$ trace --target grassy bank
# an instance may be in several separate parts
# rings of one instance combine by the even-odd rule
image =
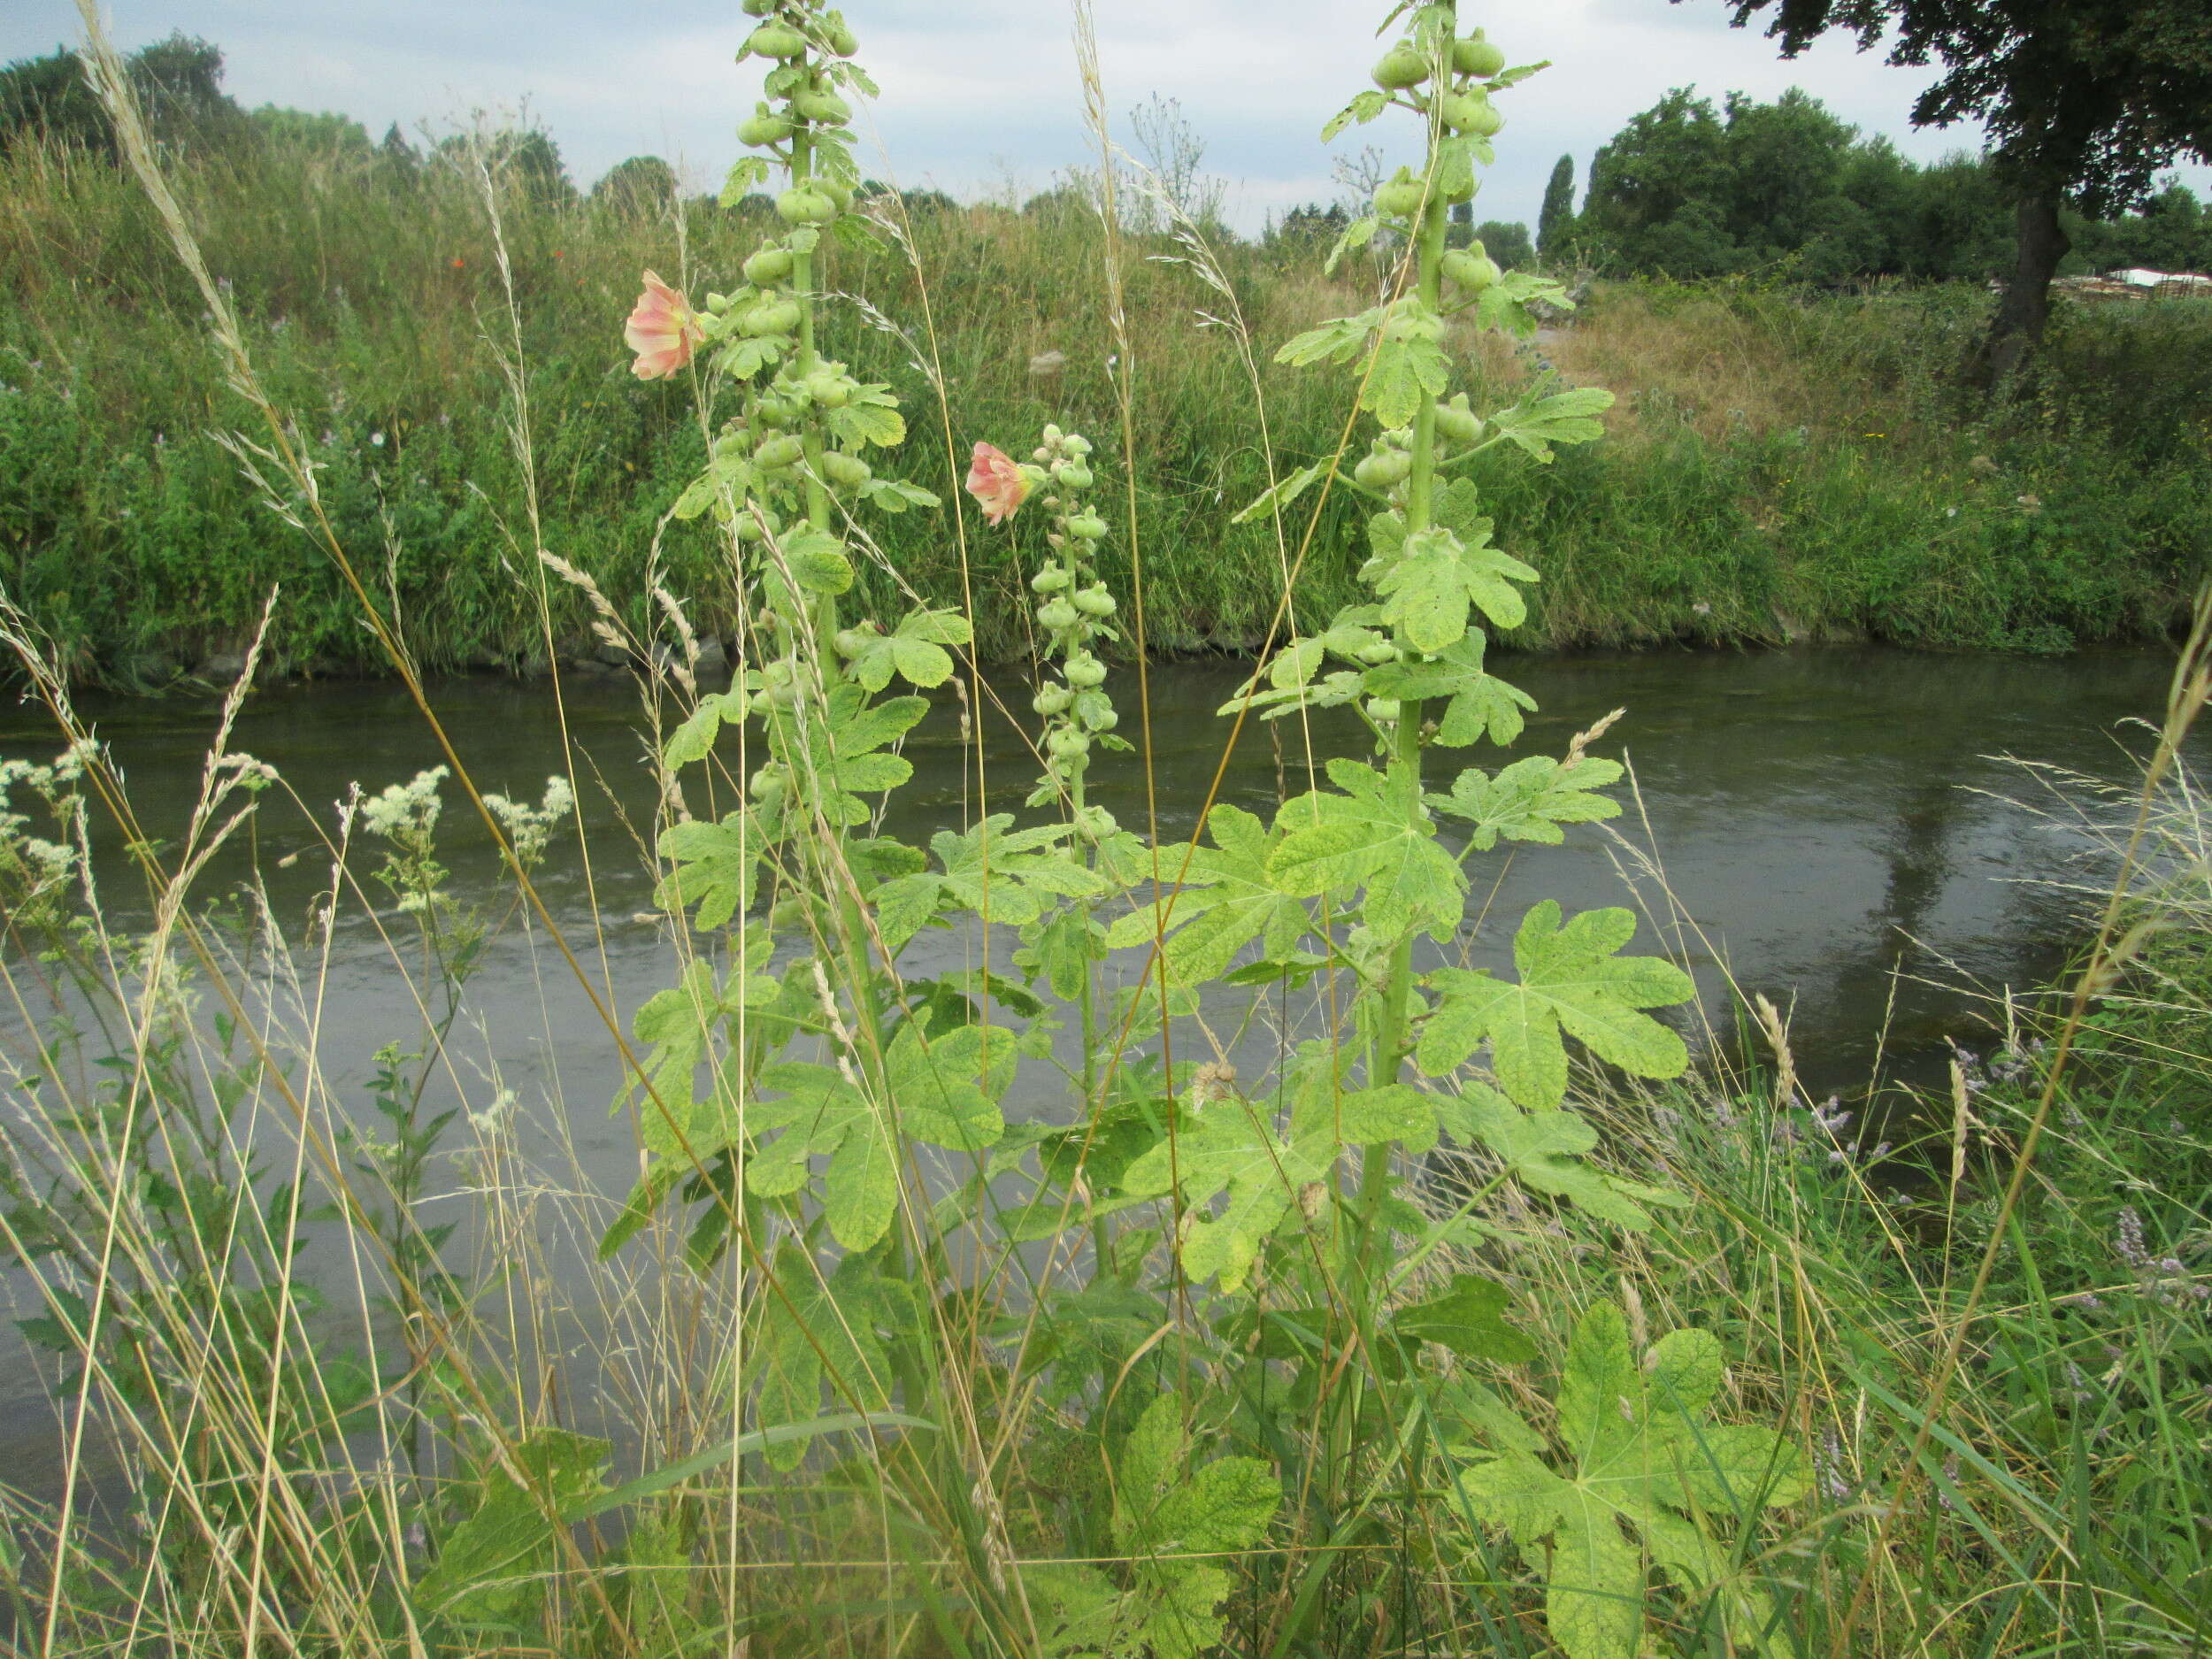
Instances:
[[[2212,442],[2191,392],[2212,369],[2212,314],[2185,303],[2064,311],[2038,400],[1988,425],[1964,419],[1939,377],[1976,326],[1985,296],[1963,288],[1821,299],[1738,287],[1600,287],[1571,329],[1517,350],[1486,348],[1482,376],[1496,388],[1525,381],[1541,358],[1624,399],[1610,439],[1552,467],[1484,465],[1503,542],[1546,548],[1546,580],[1512,643],[1528,647],[1866,636],[1919,645],[2035,650],[2166,633],[2212,538]],[[54,639],[78,677],[153,687],[235,649],[277,587],[274,672],[344,672],[378,665],[353,602],[303,537],[263,508],[218,434],[245,418],[199,334],[200,311],[132,185],[106,165],[22,146],[0,168],[0,580]],[[451,164],[400,177],[378,162],[276,148],[180,176],[214,271],[233,288],[263,375],[317,461],[326,509],[422,666],[520,664],[544,655],[528,571],[532,495],[511,436],[520,407],[500,360],[515,348],[483,190]],[[494,186],[518,308],[541,536],[641,624],[651,559],[713,632],[738,632],[710,536],[660,518],[699,465],[696,430],[628,374],[618,327],[647,265],[710,288],[764,233],[757,217],[694,205],[676,222],[588,202],[556,206]],[[1257,357],[1266,424],[1248,395],[1236,330],[1201,323],[1232,308],[1185,264],[1135,259],[1128,270],[1138,483],[1156,642],[1166,649],[1248,648],[1268,626],[1284,565],[1271,530],[1227,518],[1279,473],[1332,450],[1341,417],[1269,353],[1356,294],[1312,276],[1310,250],[1236,246],[1219,256]],[[830,282],[868,301],[829,312],[829,348],[919,409],[911,475],[949,497],[973,438],[1011,442],[1048,419],[1109,432],[1110,342],[1095,299],[1100,233],[1087,218],[979,208],[924,212],[913,221],[914,258],[837,254]],[[1002,546],[968,549],[935,517],[909,514],[880,533],[898,576],[936,603],[973,596],[987,653],[1016,652],[1016,576]],[[1301,572],[1300,605],[1322,615],[1349,595],[1359,559],[1346,511],[1325,517]],[[557,650],[590,650],[581,604],[558,596]],[[926,370],[953,388],[941,421]]]

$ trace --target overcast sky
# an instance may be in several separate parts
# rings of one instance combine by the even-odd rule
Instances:
[[[380,135],[388,125],[449,127],[475,111],[526,108],[551,131],[580,185],[630,154],[659,153],[710,188],[737,153],[731,125],[758,94],[759,63],[733,66],[732,52],[752,25],[733,1],[480,0],[118,0],[105,12],[119,44],[128,50],[179,28],[224,49],[229,91],[242,102],[344,111]],[[1789,62],[1759,33],[1728,28],[1724,0],[1558,0],[1507,7],[1470,0],[1461,16],[1486,26],[1515,63],[1548,56],[1555,67],[1509,93],[1499,159],[1477,204],[1477,218],[1533,220],[1546,178],[1561,152],[1575,155],[1578,187],[1594,149],[1672,86],[1691,85],[1716,99],[1732,88],[1764,99],[1799,84],[1867,132],[1885,134],[1921,160],[1979,142],[1973,130],[1915,132],[1906,116],[1930,72],[1893,68],[1839,38]],[[1206,170],[1226,180],[1231,222],[1256,230],[1267,213],[1334,194],[1318,127],[1366,82],[1380,0],[1094,0],[1105,95],[1126,142],[1126,112],[1155,93],[1176,99],[1206,147]],[[884,96],[861,120],[864,167],[908,187],[934,186],[963,197],[1039,189],[1087,151],[1068,8],[1051,0],[846,0],[845,11]],[[11,0],[0,19],[0,56],[13,60],[79,40],[77,12],[68,0]],[[1410,122],[1401,117],[1340,137],[1333,154],[1375,142],[1410,156]],[[2182,175],[2204,195],[2208,170],[2187,168]]]

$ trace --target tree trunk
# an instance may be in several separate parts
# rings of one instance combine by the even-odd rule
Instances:
[[[1967,382],[1989,392],[2010,381],[2039,346],[2048,318],[2050,283],[2058,265],[2072,245],[2059,221],[2061,194],[2056,186],[2036,186],[2024,193],[2017,204],[2015,265],[1991,328],[1965,367]]]

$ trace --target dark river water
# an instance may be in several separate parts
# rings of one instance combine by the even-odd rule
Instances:
[[[1613,826],[1571,830],[1566,847],[1507,849],[1472,861],[1477,918],[1460,945],[1477,965],[1499,961],[1525,908],[1548,895],[1572,909],[1641,901],[1654,918],[1639,947],[1675,949],[1697,972],[1715,1028],[1731,1028],[1726,975],[1789,1010],[1801,1071],[1820,1089],[1863,1090],[1881,1067],[1926,1073],[1947,1036],[1985,1045],[1991,996],[2057,967],[2083,902],[2050,884],[2095,878],[2092,840],[2010,756],[2124,781],[2149,736],[2126,723],[2157,717],[2170,664],[2154,652],[2090,653],[2058,660],[1915,655],[1876,648],[1750,655],[1669,653],[1502,660],[1497,666],[1541,705],[1514,754],[1551,752],[1616,706],[1628,710],[1598,749],[1630,761],[1640,794]],[[618,1193],[637,1167],[630,1126],[607,1112],[618,1079],[608,1037],[541,931],[504,930],[473,983],[456,1046],[466,1095],[511,1089],[526,1117],[558,1125],[580,1168]],[[540,882],[557,925],[623,1015],[670,979],[668,947],[653,918],[641,838],[653,807],[634,693],[624,681],[569,684],[566,722],[588,826],[588,868],[572,833],[558,837]],[[326,829],[350,784],[374,791],[438,762],[437,749],[403,693],[387,685],[334,683],[264,691],[247,705],[232,745],[273,764]],[[373,921],[355,908],[336,926],[322,978],[319,1054],[340,1095],[362,1093],[380,1045],[419,1041],[413,988]],[[566,770],[553,697],[543,685],[480,679],[438,685],[432,698],[480,787],[535,800],[549,773]],[[1153,784],[1162,840],[1187,836],[1220,762],[1230,726],[1212,715],[1246,670],[1213,661],[1152,670]],[[151,833],[174,834],[192,803],[216,714],[211,703],[174,700],[88,705]],[[329,861],[296,807],[272,791],[250,841],[242,838],[203,879],[205,895],[238,885],[257,858],[279,923],[298,933]],[[916,781],[897,798],[886,829],[911,841],[963,821],[974,758],[949,700],[908,741]],[[1282,787],[1304,788],[1305,738],[1294,722],[1248,726],[1223,777],[1219,797],[1269,814]],[[439,851],[464,898],[498,891],[496,855],[458,792],[449,786]],[[0,1354],[0,1455],[27,1445],[33,1417],[52,1426],[23,1363]],[[1035,768],[1009,728],[986,721],[994,808],[1015,810]],[[1093,794],[1138,831],[1148,815],[1140,756],[1102,756]],[[0,708],[0,757],[49,759],[58,745],[39,710]],[[145,905],[109,834],[104,892],[117,920],[142,919]],[[1359,751],[1362,733],[1348,717],[1314,722],[1315,756]],[[1114,680],[1126,734],[1138,730],[1133,677]],[[1632,893],[1622,874],[1642,856],[1665,874]],[[1432,765],[1500,763],[1487,748],[1441,756]],[[915,951],[972,949],[956,934],[928,934]]]

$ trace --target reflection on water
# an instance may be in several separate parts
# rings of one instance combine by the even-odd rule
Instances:
[[[2069,927],[2069,901],[2037,883],[2065,875],[2086,839],[2002,798],[2032,787],[2001,756],[2020,756],[2115,780],[2129,772],[2122,722],[2157,712],[2168,668],[2154,653],[2102,653],[2055,661],[1917,656],[1868,648],[1750,656],[1663,653],[1502,662],[1542,707],[1516,753],[1559,752],[1570,735],[1620,705],[1629,712],[1600,748],[1630,761],[1641,798],[1614,827],[1656,861],[1690,928],[1647,930],[1640,948],[1679,947],[1726,1028],[1723,961],[1740,985],[1790,1008],[1801,1069],[1821,1088],[1864,1083],[1881,1037],[1905,1064],[1935,1050],[1947,1033],[1974,1041],[1982,1007],[1968,991],[2028,982],[2054,966]],[[623,1017],[669,978],[668,947],[654,923],[642,836],[654,805],[634,694],[607,682],[568,686],[561,706],[547,687],[479,680],[436,687],[433,699],[480,787],[533,799],[572,746],[589,858],[564,835],[540,881],[557,926]],[[618,1080],[605,1030],[544,935],[517,926],[503,933],[470,989],[462,1046],[535,1117],[562,1123],[584,1168],[618,1192],[636,1165],[631,1126],[607,1113]],[[1100,756],[1092,795],[1139,831],[1155,801],[1162,840],[1188,836],[1209,790],[1263,815],[1322,757],[1358,750],[1361,731],[1348,716],[1250,726],[1224,766],[1228,723],[1212,718],[1243,667],[1202,662],[1153,668],[1149,795],[1142,755]],[[268,691],[247,706],[232,744],[273,764],[325,830],[351,783],[374,790],[437,762],[439,754],[403,694],[388,686],[338,684]],[[412,987],[375,922],[355,908],[311,966],[323,987],[320,1053],[334,1084],[359,1098],[379,1046],[419,1030]],[[1523,910],[1545,895],[1575,908],[1627,902],[1621,842],[1587,827],[1562,848],[1523,848],[1474,860],[1474,913],[1455,948],[1478,965],[1499,962]],[[156,836],[178,833],[196,792],[214,708],[175,701],[104,703],[87,709],[120,762],[143,825]],[[273,793],[257,826],[208,871],[205,892],[238,883],[257,864],[279,922],[299,933],[329,869],[316,828]],[[912,842],[961,821],[974,791],[976,757],[947,700],[907,744],[918,775],[893,805],[886,830]],[[462,895],[490,892],[501,875],[488,838],[449,787],[440,849]],[[989,717],[982,766],[994,808],[1011,810],[1033,780],[1036,766],[1003,717]],[[56,743],[33,709],[0,710],[0,755],[46,758]],[[106,896],[120,920],[146,909],[111,831],[103,844]],[[921,972],[973,948],[969,937],[939,932],[916,943]],[[1499,763],[1487,749],[1441,756],[1432,765]],[[1117,687],[1133,733],[1136,697],[1125,678]],[[6,1394],[35,1391],[18,1370]]]

